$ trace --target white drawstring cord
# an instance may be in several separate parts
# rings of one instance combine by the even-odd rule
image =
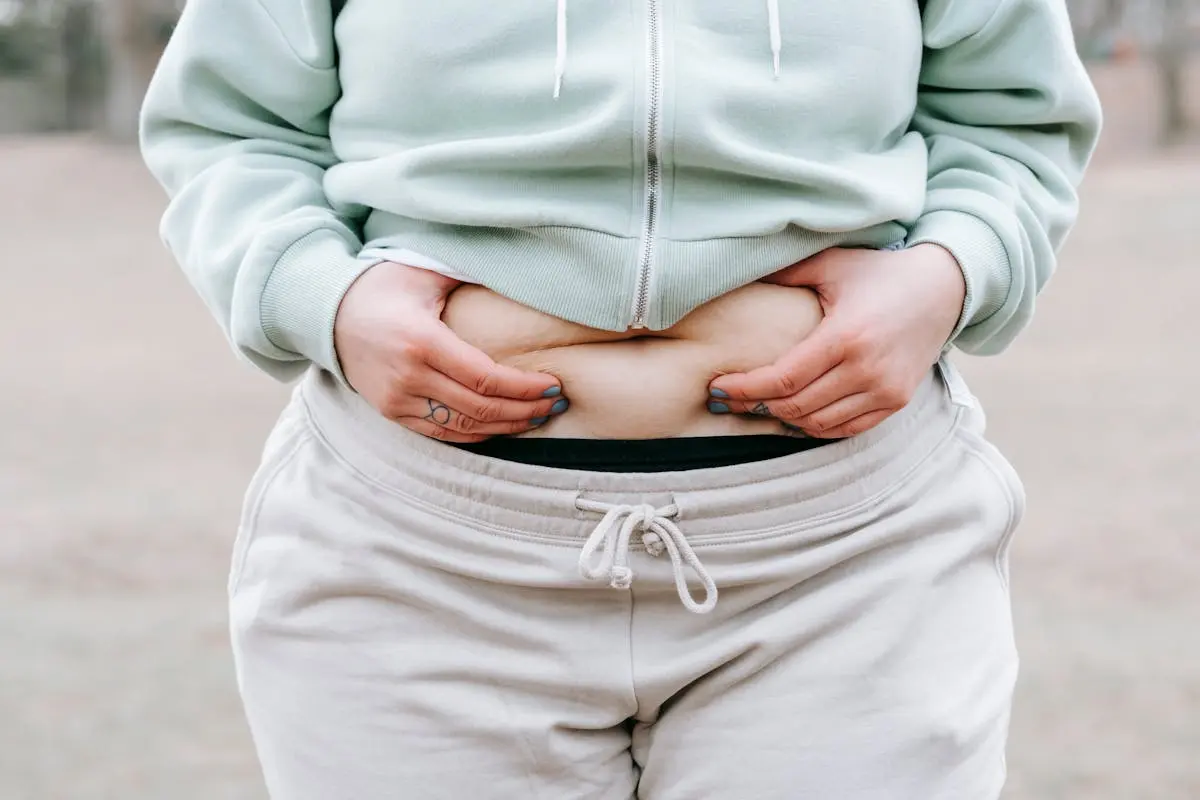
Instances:
[[[562,82],[565,72],[567,49],[567,39],[566,16],[567,0],[557,0],[557,14],[556,27],[557,35],[554,92],[554,98],[559,99]]]
[[[579,568],[582,576],[590,580],[608,580],[611,588],[628,589],[632,587],[633,571],[628,565],[630,542],[635,531],[641,532],[642,543],[650,555],[656,557],[666,552],[672,563],[673,577],[680,600],[689,611],[700,614],[711,612],[718,600],[718,591],[714,581],[672,518],[680,511],[674,504],[659,509],[647,504],[634,506],[588,501],[581,498],[575,503],[579,509],[604,515],[580,550]],[[687,584],[685,566],[690,567],[704,586],[705,594],[703,602],[696,602]],[[593,558],[602,546],[599,560]]]
[[[557,100],[560,96],[565,71],[567,54],[567,0],[557,0],[556,33],[556,54],[553,97]],[[782,39],[778,0],[767,0],[770,44],[772,55],[774,77],[778,80],[781,70]]]
[[[782,47],[778,0],[767,0],[769,24],[769,32],[773,61],[774,77],[778,78],[780,74],[781,53]]]

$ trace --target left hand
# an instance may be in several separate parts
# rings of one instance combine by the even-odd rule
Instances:
[[[812,289],[818,294],[826,316],[813,332],[772,365],[744,373],[721,376],[709,384],[712,397],[732,413],[746,413],[773,417],[814,437],[833,438],[853,436],[870,429],[906,405],[941,354],[962,313],[966,284],[956,259],[946,250],[931,243],[897,251],[829,249],[767,277],[764,282]]]

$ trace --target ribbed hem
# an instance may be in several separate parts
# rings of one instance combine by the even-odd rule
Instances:
[[[951,343],[968,327],[982,322],[995,313],[1006,303],[1011,287],[1011,267],[1006,248],[993,228],[973,214],[939,209],[920,218],[910,233],[907,245],[911,247],[920,244],[935,244],[947,249],[955,258],[964,274],[966,293],[962,314],[950,339]]]
[[[370,261],[358,259],[341,236],[331,230],[320,230],[294,243],[279,258],[262,293],[260,311],[264,335],[277,347],[303,356],[331,373],[344,385],[348,385],[337,358],[334,342],[334,323],[342,298],[357,278],[372,265]]]
[[[447,265],[509,299],[562,319],[601,330],[624,331],[632,325],[641,251],[640,240],[577,227],[547,226],[523,229],[458,226],[393,217],[387,237],[404,243],[405,248]],[[792,226],[771,235],[682,241],[663,238],[656,242],[656,261],[650,278],[646,325],[651,330],[665,330],[708,301],[833,246],[886,247],[905,236],[901,225],[890,223],[862,232],[815,233]]]

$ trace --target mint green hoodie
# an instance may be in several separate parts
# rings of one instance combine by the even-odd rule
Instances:
[[[430,257],[523,304],[594,328],[662,330],[708,300],[829,247],[937,243],[955,254],[969,289],[954,343],[968,352],[997,353],[1026,325],[1077,210],[1076,188],[1099,135],[1100,105],[1074,48],[1063,0],[928,0],[922,15],[916,0],[647,0],[623,4],[600,0],[351,0],[334,22],[330,0],[189,0],[144,103],[141,143],[147,163],[172,198],[162,224],[164,239],[239,351],[278,379],[294,378],[310,361],[339,374],[332,328],[341,297],[371,260],[357,258],[365,246],[404,249]]]

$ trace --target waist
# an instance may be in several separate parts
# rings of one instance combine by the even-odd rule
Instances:
[[[775,509],[784,504],[795,509],[797,519],[816,519],[826,514],[870,507],[872,499],[895,487],[944,442],[958,424],[958,413],[948,388],[933,369],[908,406],[864,434],[794,455],[731,467],[651,474],[562,469],[495,460],[421,436],[383,417],[355,393],[344,388],[327,372],[313,369],[294,395],[319,441],[337,453],[353,475],[365,479],[384,492],[395,493],[417,508],[433,508],[510,533],[518,529],[531,535],[577,543],[596,526],[594,515],[581,513],[574,504],[582,491],[595,500],[618,502],[676,503],[688,520],[689,537],[726,536],[733,527],[743,532],[778,527]]]
[[[657,332],[669,329],[712,300],[831,247],[888,248],[905,239],[906,231],[901,223],[864,221],[864,227],[814,230],[781,218],[773,219],[770,226],[723,237],[682,240],[660,234],[653,238],[651,256],[647,265],[644,241],[638,235],[626,236],[594,229],[561,225],[514,227],[455,225],[390,215],[388,224],[369,225],[367,250],[403,249],[422,254],[528,307],[594,329],[622,332],[634,325],[635,307],[644,311],[645,330]]]
[[[671,327],[648,334],[640,329],[617,332],[590,328],[542,313],[479,286],[463,286],[450,296],[442,320],[462,339],[486,353],[498,363],[557,376],[570,403],[569,411],[521,437],[620,440],[789,434],[779,421],[771,418],[710,413],[708,385],[718,375],[751,370],[774,362],[814,329],[823,317],[819,301],[811,290],[752,283],[709,301]]]

